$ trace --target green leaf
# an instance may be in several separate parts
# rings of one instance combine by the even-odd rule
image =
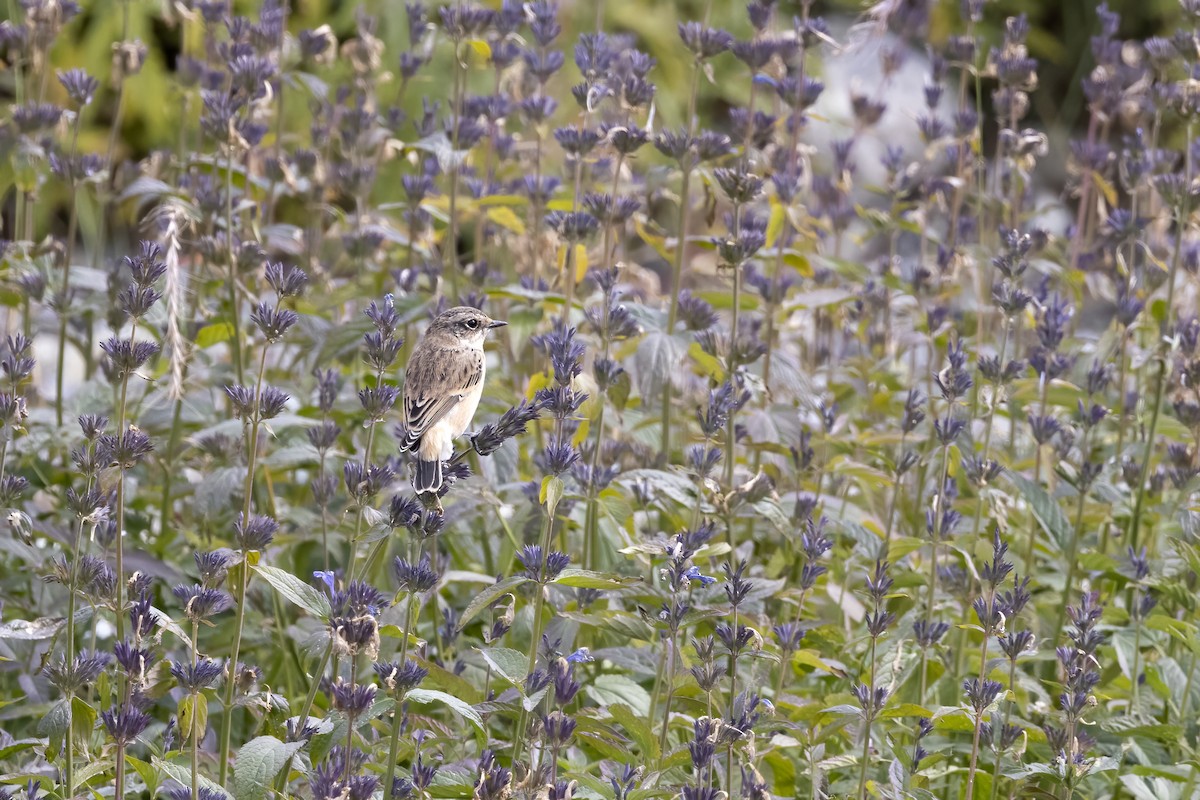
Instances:
[[[461,699],[447,693],[435,690],[413,689],[406,696],[406,700],[420,704],[426,704],[434,702],[439,702],[451,708],[454,712],[470,721],[482,732],[484,728],[482,719],[479,714],[472,706]]]
[[[475,596],[464,611],[456,627],[461,631],[478,614],[497,600],[517,587],[529,581],[526,576],[511,576],[488,587]]]
[[[225,320],[206,325],[197,332],[195,342],[196,348],[205,349],[214,345],[228,341],[233,335],[233,325]]]
[[[1165,614],[1155,614],[1146,619],[1145,623],[1148,628],[1165,632],[1190,650],[1193,654],[1200,655],[1200,641],[1197,637],[1197,629],[1195,625],[1184,620],[1176,619]]]
[[[702,374],[712,380],[718,382],[724,381],[726,375],[725,366],[720,359],[704,351],[698,342],[693,342],[688,349],[688,355],[697,366]]]
[[[233,769],[234,797],[238,800],[261,800],[266,796],[270,783],[284,767],[290,757],[303,748],[303,742],[285,743],[272,736],[259,736],[249,741],[238,751]]]
[[[75,741],[86,741],[92,734],[96,724],[97,716],[97,711],[81,697],[75,695],[72,699],[71,710],[71,726],[72,735]]]
[[[153,757],[151,763],[157,769],[173,780],[185,786],[190,786],[192,781],[192,775],[190,767],[166,761],[158,757]],[[201,774],[198,781],[200,786],[215,792],[221,797],[229,797],[229,793],[215,782]]]
[[[207,729],[208,709],[207,697],[202,694],[197,695],[187,695],[179,701],[177,713],[180,732],[182,741],[190,741],[193,729],[193,708],[195,712],[195,731],[198,737],[203,738]]]
[[[650,331],[642,340],[634,356],[634,362],[636,369],[636,381],[639,393],[644,399],[661,396],[665,383],[678,373],[687,345],[683,345],[671,333],[663,331]]]
[[[295,576],[283,570],[267,566],[258,566],[254,568],[271,586],[292,603],[304,609],[319,619],[328,619],[332,611],[327,597]]]
[[[539,497],[539,502],[547,508],[549,514],[554,514],[565,490],[565,485],[561,478],[552,475],[544,478],[542,482]]]
[[[488,61],[491,57],[491,49],[489,43],[483,39],[472,38],[466,42],[482,62]]]
[[[37,733],[48,738],[47,757],[51,759],[56,757],[61,748],[65,736],[71,725],[71,711],[69,703],[65,698],[56,702],[39,722],[37,726]]]
[[[1066,516],[1057,502],[1047,494],[1041,486],[1014,472],[1007,474],[1023,495],[1040,525],[1060,551],[1064,548],[1071,534],[1071,527]]]
[[[603,674],[585,687],[587,692],[600,706],[625,704],[636,714],[643,717],[648,716],[651,700],[649,693],[640,685],[627,676],[618,674]]]
[[[660,756],[660,747],[652,729],[645,719],[635,714],[631,708],[623,703],[608,706],[608,711],[612,717],[638,745],[644,760],[649,763],[657,763]]]
[[[641,578],[625,577],[588,570],[568,568],[562,571],[552,582],[556,584],[576,588],[607,590],[619,589],[640,582]]]
[[[888,708],[881,712],[880,717],[885,719],[908,717],[931,717],[933,712],[919,705],[911,703],[907,703]]]
[[[8,639],[34,641],[48,639],[54,636],[65,623],[65,617],[43,617],[31,621],[27,620],[12,620],[0,625],[0,639]]]
[[[149,796],[153,797],[156,793],[160,781],[160,777],[156,768],[150,763],[126,754],[126,761],[137,773],[147,787]],[[76,779],[80,778],[77,774]]]
[[[523,683],[527,673],[529,656],[516,650],[499,647],[484,649],[478,649],[484,659],[498,675],[519,688],[523,688]]]

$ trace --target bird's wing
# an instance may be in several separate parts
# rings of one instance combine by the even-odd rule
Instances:
[[[408,365],[403,398],[404,432],[400,442],[401,451],[412,449],[419,442],[422,435],[451,411],[482,378],[482,355],[459,350],[441,351],[418,347]]]

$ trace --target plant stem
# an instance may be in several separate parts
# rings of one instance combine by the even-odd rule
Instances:
[[[673,628],[670,639],[668,640],[669,646],[667,651],[664,677],[666,688],[666,693],[663,706],[662,726],[659,737],[660,759],[665,758],[667,754],[668,736],[671,704],[673,697],[676,650],[676,632]]]
[[[1150,470],[1150,460],[1160,415],[1167,374],[1168,346],[1166,332],[1170,323],[1182,250],[1182,243],[1188,224],[1191,196],[1189,191],[1183,191],[1177,221],[1180,230],[1176,234],[1167,282],[1166,308],[1160,328],[1159,344],[1159,366],[1153,399],[1151,420],[1146,436],[1135,505],[1129,525],[1128,543],[1131,548],[1138,548],[1141,518]],[[1185,187],[1190,187],[1193,171],[1191,146],[1185,147]],[[1193,123],[1189,117],[1186,128],[1186,142],[1191,143],[1193,134]]]
[[[125,796],[125,744],[122,742],[118,742],[116,748],[115,781],[115,794],[116,800],[124,800]]]
[[[678,318],[679,294],[682,288],[682,269],[686,248],[690,205],[689,200],[692,166],[686,155],[685,160],[681,165],[681,178],[676,248],[673,252],[667,334],[673,336]],[[671,393],[672,387],[669,375],[665,376],[662,397],[660,457],[665,460],[669,458],[670,446]],[[689,142],[694,133],[696,124],[696,109],[700,75],[702,68],[698,58],[693,65],[688,96],[686,123]],[[707,24],[714,0],[706,0],[703,21]]]
[[[79,190],[78,183],[72,174],[71,178],[72,200],[70,207],[68,226],[64,248],[62,278],[62,305],[59,309],[59,333],[55,385],[55,402],[56,424],[60,429],[63,424],[63,399],[66,345],[68,324],[67,310],[69,305],[71,264],[78,223],[78,208],[77,195]],[[76,114],[72,130],[69,164],[73,174],[82,108]]]
[[[349,581],[356,578],[363,579],[368,574],[367,569],[373,561],[375,552],[365,565],[363,572],[356,576],[355,569],[357,557],[357,549],[358,539],[361,534],[365,510],[365,504],[359,504],[355,518],[355,525],[352,537],[349,544],[349,553],[345,573]],[[375,433],[379,421],[373,418],[369,421],[367,438],[364,449],[363,462],[364,476],[368,473],[371,466],[371,460],[373,453]],[[376,386],[381,386],[383,379],[384,371],[379,369],[376,373]],[[376,546],[376,551],[385,546],[388,540],[385,536]]]
[[[236,620],[229,662],[226,666],[227,672],[220,750],[219,784],[224,786],[228,775],[229,753],[232,732],[233,706],[241,641],[244,631],[245,609],[251,567],[247,550],[243,549],[241,567],[238,578]],[[249,525],[253,496],[253,486],[257,460],[258,438],[261,421],[261,396],[268,346],[264,346],[261,353],[254,397],[255,405],[247,443],[247,469],[243,484],[243,502],[241,519],[242,525]]]
[[[332,654],[333,646],[333,640],[331,634],[330,643],[326,648],[320,663],[314,672],[309,691],[298,715],[299,729],[303,729],[306,724],[318,690],[321,678]]]
[[[244,384],[244,375],[242,359],[240,316],[240,311],[237,284],[238,279],[237,262],[233,241],[233,185],[234,155],[232,143],[228,147],[225,202],[227,258],[229,262],[228,285],[232,333],[230,346],[237,384]]]
[[[999,746],[996,747],[995,762],[993,772],[991,800],[997,800],[998,796],[1000,779],[1000,771],[1002,752]],[[1005,712],[1000,730],[1001,741],[1010,722],[1011,711],[1015,701],[1007,701],[1005,705]],[[1008,690],[1015,693],[1015,673],[1016,659],[1010,659]]]
[[[457,203],[459,176],[458,154],[459,128],[461,122],[462,96],[465,89],[462,62],[458,52],[459,42],[456,41],[453,56],[452,102],[453,116],[451,123],[451,163],[449,171],[448,226],[446,237],[442,246],[446,272],[448,276],[452,305],[458,295],[458,274],[459,270],[457,247]]]
[[[527,675],[535,670],[538,651],[543,629],[543,611],[545,590],[545,561],[553,535],[555,508],[548,508],[547,520],[544,530],[541,544],[542,560],[536,594],[532,632],[527,669]],[[524,742],[525,728],[528,713],[522,703],[518,727],[514,734],[514,763],[519,759]]]
[[[191,698],[192,705],[191,712],[191,728],[190,732],[191,746],[191,766],[192,772],[191,787],[191,800],[199,800],[199,742],[200,734],[198,730],[198,705],[199,697],[198,693],[192,693]]]
[[[860,800],[866,800],[867,765],[869,758],[869,749],[871,733],[872,716],[868,713],[864,712],[864,719],[863,742],[860,763],[860,769],[859,782],[857,796]],[[874,688],[872,683],[872,692]]]
[[[1078,568],[1077,561],[1077,553],[1079,542],[1083,535],[1082,524],[1086,498],[1086,490],[1081,485],[1078,497],[1074,522],[1066,555],[1067,563],[1067,571],[1064,584],[1063,601],[1059,605],[1053,637],[1050,641],[1056,646],[1065,623],[1067,605],[1073,594],[1073,585]],[[1084,440],[1086,444],[1086,435]]]
[[[388,758],[386,772],[386,779],[384,785],[384,797],[391,797],[391,787],[394,781],[398,755],[402,719],[401,700],[397,698],[392,712],[393,716],[389,744]],[[400,665],[403,666],[403,660]]]
[[[935,604],[937,581],[937,550],[943,511],[944,495],[944,488],[948,470],[948,454],[949,446],[945,445],[943,449],[943,454],[939,485],[937,491],[938,504],[934,516],[934,526],[930,568],[930,580],[928,602],[926,612],[926,623],[932,621]],[[920,667],[920,702],[924,704],[927,688],[927,672],[928,648],[922,648]]]
[[[972,749],[969,764],[965,797],[969,800],[974,797],[974,786],[977,768],[982,725],[982,711],[976,714],[974,727]],[[987,654],[989,634],[985,629],[981,645],[979,677],[981,686],[987,675]],[[990,596],[988,600],[989,605],[994,601]],[[994,781],[996,776],[992,776]]]

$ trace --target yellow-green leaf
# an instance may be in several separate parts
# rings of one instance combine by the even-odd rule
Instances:
[[[177,712],[182,741],[190,741],[193,732],[202,739],[207,729],[208,705],[206,696],[202,694],[194,695],[188,694],[178,702]]]
[[[467,43],[477,56],[486,62],[491,59],[491,48],[487,41],[479,39],[470,39]]]
[[[509,231],[518,235],[523,235],[526,229],[524,223],[511,208],[504,206],[496,206],[488,209],[486,213],[487,218],[495,224]]]
[[[229,340],[233,334],[233,327],[228,321],[209,323],[198,331],[195,343],[198,348],[204,349]]]
[[[783,228],[783,225],[786,217],[783,205],[777,201],[773,196],[771,204],[771,211],[766,232],[765,247],[773,248]]]

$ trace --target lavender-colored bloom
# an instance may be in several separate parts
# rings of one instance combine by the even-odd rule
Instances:
[[[941,621],[929,622],[919,620],[913,623],[913,634],[919,646],[923,648],[931,647],[939,642],[949,630],[949,624]]]
[[[121,746],[127,745],[143,733],[151,721],[151,717],[130,704],[123,705],[101,712],[101,720],[110,737]]]
[[[99,81],[91,76],[83,69],[76,68],[67,70],[59,70],[56,75],[71,101],[77,108],[85,106],[91,103],[99,86]]]
[[[706,438],[713,439],[720,435],[725,429],[729,415],[738,409],[749,400],[749,393],[744,391],[740,393],[736,392],[731,382],[727,381],[715,389],[710,390],[707,406],[703,413],[697,410],[697,419]]]
[[[146,456],[154,450],[153,445],[148,435],[140,430],[132,426],[119,436],[109,435],[101,436],[97,441],[97,459],[102,463],[107,463],[127,470],[132,468]]]
[[[126,338],[110,337],[100,344],[114,377],[120,379],[133,374],[143,366],[147,361],[158,353],[160,349],[157,343],[148,341],[132,341]]]
[[[733,43],[733,37],[727,32],[716,28],[708,27],[699,22],[689,21],[678,23],[678,33],[685,46],[697,59],[702,60],[708,59],[729,49]]]
[[[12,110],[12,122],[21,133],[29,135],[40,133],[57,125],[63,114],[62,109],[54,105],[46,103],[30,103],[18,106]]]
[[[193,662],[172,662],[170,668],[171,674],[186,693],[195,694],[205,689],[212,688],[224,673],[224,666],[222,662],[207,658],[200,658]]]
[[[384,384],[374,387],[367,387],[359,391],[358,396],[362,407],[369,421],[377,422],[382,421],[391,410],[399,396],[399,389],[393,385]]]
[[[174,587],[172,593],[184,605],[184,612],[190,620],[200,621],[230,609],[234,606],[233,599],[225,592],[215,589],[208,589],[198,584],[192,585],[181,584]]]
[[[595,233],[600,226],[599,220],[589,213],[584,212],[553,211],[545,216],[545,224],[554,230],[560,237],[569,242],[577,242]]]
[[[774,626],[772,629],[781,649],[788,653],[794,652],[799,649],[807,633],[798,623],[793,622],[789,622]]]
[[[82,652],[74,657],[70,664],[61,656],[47,665],[42,671],[52,685],[64,694],[77,694],[96,680],[110,661],[110,656],[103,652]]]
[[[410,690],[417,687],[428,674],[428,670],[420,666],[416,662],[409,660],[402,665],[398,662],[377,662],[372,666],[390,695],[401,697]]]
[[[668,129],[658,134],[654,141],[654,145],[663,155],[681,163],[691,150],[692,146],[692,139],[686,131],[675,131]]]
[[[265,303],[259,303],[251,313],[250,318],[259,329],[268,342],[278,342],[298,320],[298,316],[294,311],[280,307],[272,307]]]
[[[722,190],[730,201],[735,204],[742,204],[750,202],[762,192],[763,186],[763,179],[757,176],[737,168],[718,168],[713,171],[714,177]]]
[[[692,144],[696,151],[696,156],[701,162],[715,161],[724,156],[730,155],[733,150],[732,140],[723,133],[712,131],[700,131]]]
[[[266,549],[273,540],[279,529],[279,523],[272,518],[264,515],[252,515],[248,521],[244,520],[240,513],[234,525],[235,540],[242,551],[260,551]]]
[[[1014,661],[1022,655],[1031,652],[1034,647],[1036,639],[1033,633],[1027,630],[1023,630],[999,637],[998,642],[1002,651],[1010,660]]]
[[[349,495],[359,504],[366,504],[392,482],[396,474],[388,464],[380,465],[368,465],[364,467],[363,463],[358,461],[347,461],[343,466],[343,482]]]
[[[510,793],[509,787],[512,777],[511,771],[501,766],[490,749],[485,749],[481,757],[474,789],[474,797],[478,800],[506,800]]]
[[[551,581],[559,575],[570,563],[570,558],[567,554],[556,551],[549,551],[543,560],[542,549],[540,545],[526,545],[516,555],[525,570],[526,577],[534,581]]]
[[[114,659],[126,674],[132,683],[139,684],[144,680],[150,668],[157,660],[157,656],[152,648],[140,648],[128,641],[119,641],[114,646]]]
[[[708,302],[695,296],[688,290],[684,289],[680,293],[678,301],[679,314],[687,329],[693,331],[705,330],[714,326],[719,318],[716,312]]]
[[[350,685],[339,681],[332,686],[331,693],[333,707],[352,718],[356,717],[367,711],[374,702],[376,690],[374,686],[367,684]]]
[[[978,717],[986,708],[992,704],[1003,690],[1003,685],[993,680],[974,678],[964,679],[963,688],[967,699]]]
[[[578,450],[568,441],[552,441],[545,446],[541,455],[540,461],[546,472],[553,475],[561,475],[570,470],[580,457]]]
[[[402,557],[396,557],[393,564],[393,570],[400,590],[415,594],[424,594],[436,588],[441,577],[431,565],[428,555],[423,555],[419,561],[414,563]]]

